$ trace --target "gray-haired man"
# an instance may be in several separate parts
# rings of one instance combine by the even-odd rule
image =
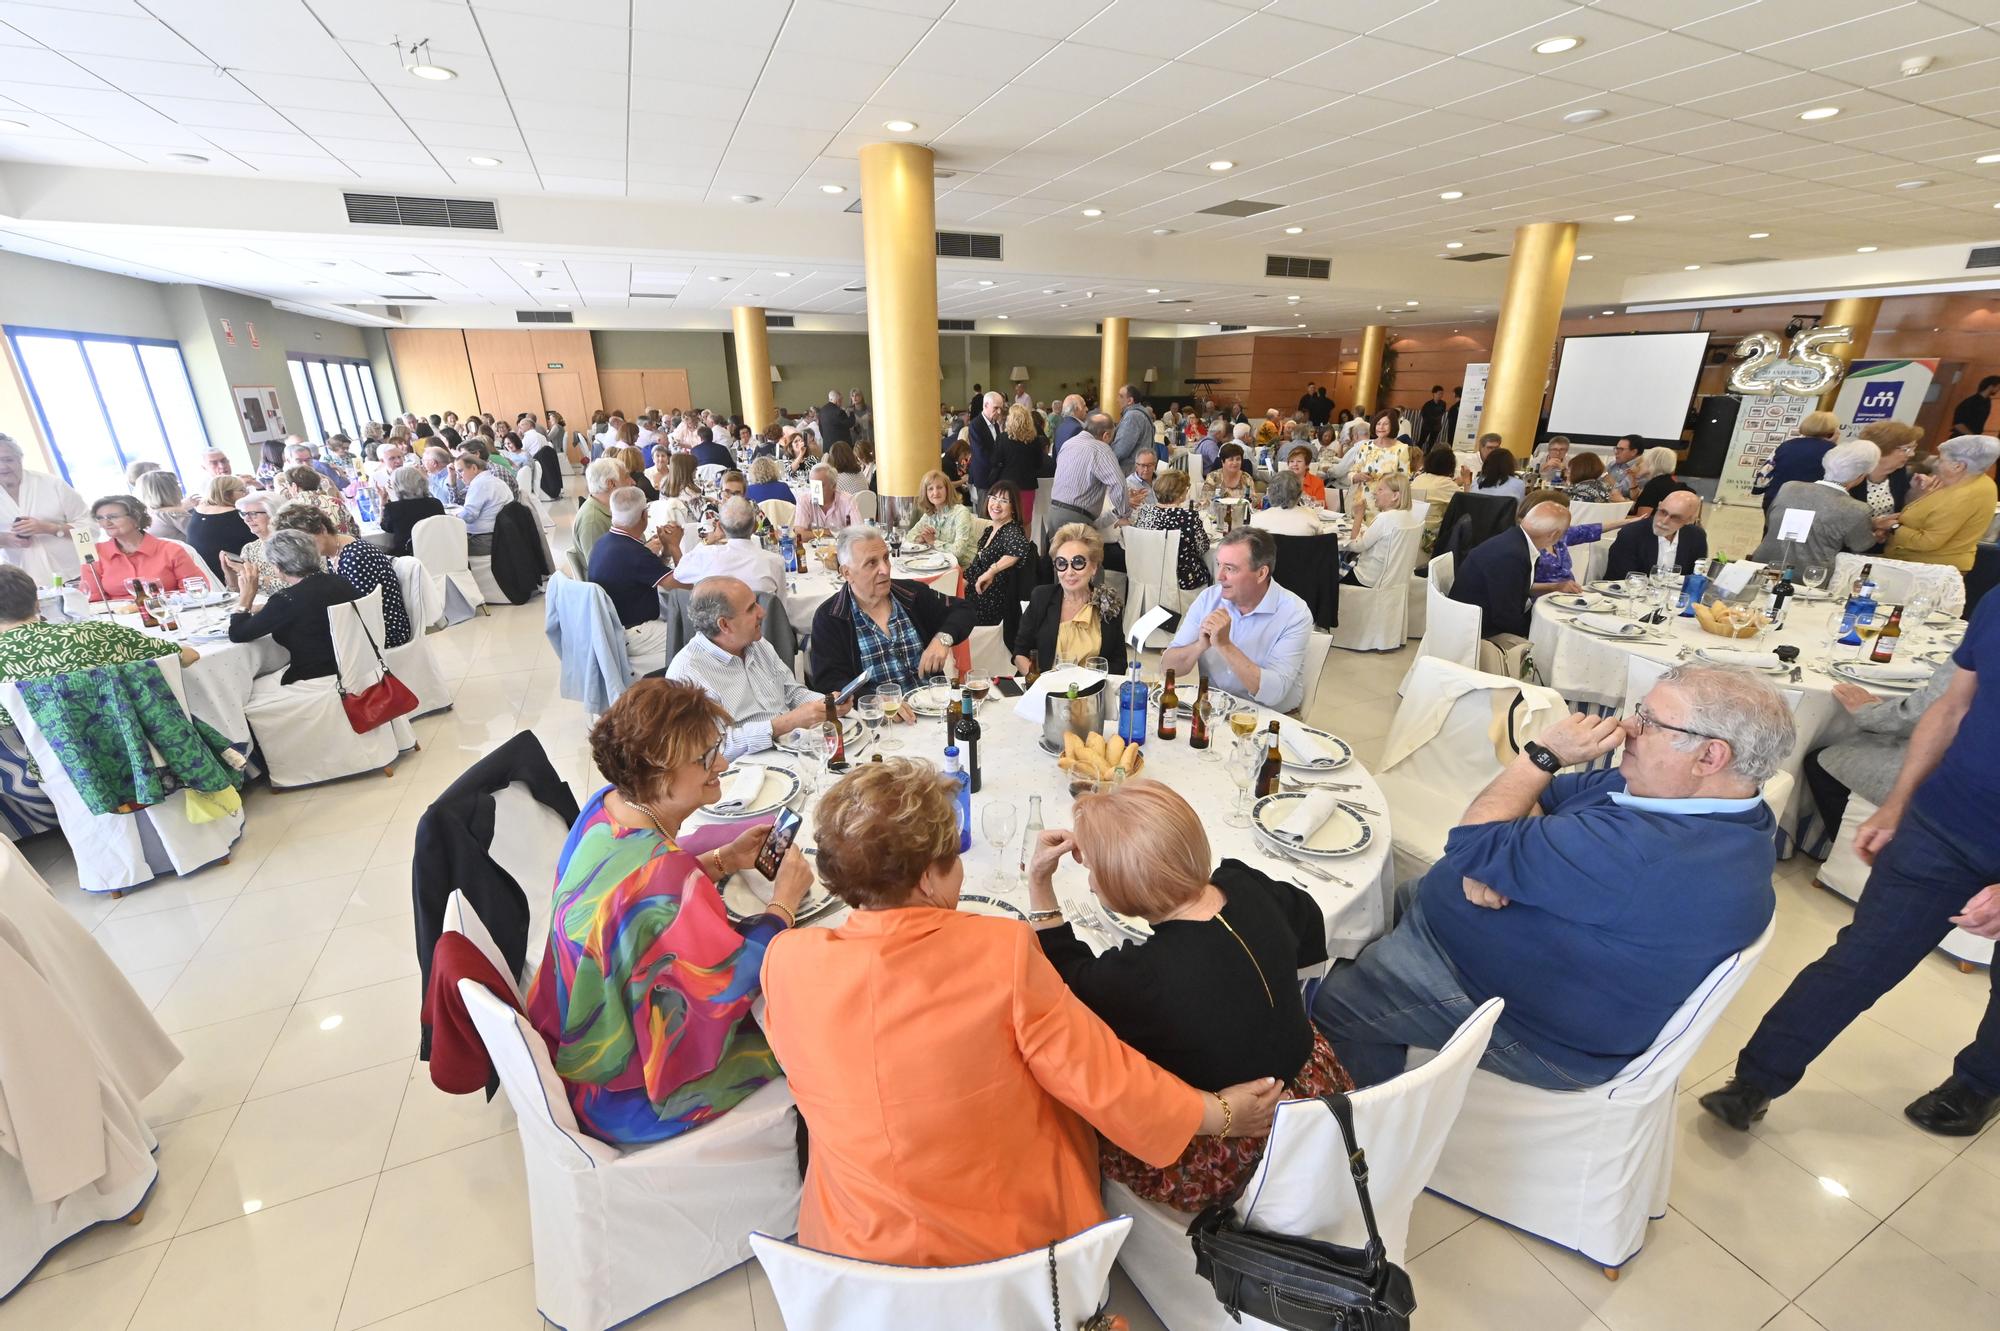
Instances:
[[[728,712],[732,720],[723,737],[723,754],[726,760],[767,749],[794,731],[818,724],[824,717],[824,700],[810,688],[799,683],[763,635],[764,611],[752,589],[739,578],[723,576],[702,579],[693,588],[688,611],[697,634],[677,652],[666,672],[668,678],[701,686]],[[851,702],[838,708],[845,713]]]
[[[605,590],[624,630],[629,663],[635,675],[655,673],[666,665],[667,628],[660,618],[659,588],[671,579],[657,540],[646,542],[647,504],[642,490],[624,485],[609,494],[612,526],[592,547],[588,562],[588,580]]]

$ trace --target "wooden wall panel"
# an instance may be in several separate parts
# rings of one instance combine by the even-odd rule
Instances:
[[[528,334],[536,363],[535,368],[540,373],[572,373],[577,374],[583,408],[581,415],[571,421],[573,427],[583,424],[592,412],[603,409],[604,403],[598,380],[594,342],[589,331],[572,329],[533,329]],[[562,371],[549,371],[550,364],[562,365]]]
[[[603,410],[626,412],[626,419],[631,419],[632,415],[644,410],[643,370],[599,370],[596,376]]]
[[[388,340],[397,382],[406,410],[423,415],[452,410],[462,414],[479,404],[462,329],[389,329]]]
[[[539,411],[541,407],[537,374],[542,367],[535,356],[531,332],[524,330],[490,330],[466,329],[465,334],[466,348],[481,410],[492,412],[496,417],[511,422],[520,411]],[[523,400],[525,386],[530,383],[537,385],[531,399]]]

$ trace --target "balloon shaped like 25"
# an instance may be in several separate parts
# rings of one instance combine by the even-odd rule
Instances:
[[[1841,360],[1824,349],[1852,341],[1852,328],[1848,326],[1820,327],[1793,339],[1788,360],[1801,367],[1803,372],[1774,379],[1757,379],[1757,373],[1783,356],[1780,335],[1772,332],[1755,332],[1741,339],[1733,354],[1741,362],[1732,369],[1728,387],[1741,395],[1766,396],[1780,393],[1795,396],[1818,396],[1834,386],[1845,372]]]

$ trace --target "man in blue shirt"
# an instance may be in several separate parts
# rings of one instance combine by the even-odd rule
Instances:
[[[663,670],[667,663],[667,627],[661,619],[660,587],[671,575],[661,553],[660,538],[646,542],[647,504],[642,490],[627,485],[613,491],[608,500],[614,526],[590,548],[586,579],[604,589],[624,630],[629,663],[635,676]]]
[[[1954,926],[1986,938],[2000,937],[2000,761],[2000,685],[1981,687],[1982,671],[2000,676],[2000,595],[1981,601],[1953,658],[1959,672],[1917,723],[1893,790],[1855,836],[1855,851],[1873,869],[1849,924],[1823,956],[1800,971],[1740,1052],[1732,1081],[1701,1099],[1702,1108],[1740,1131],[1765,1115],[1770,1101],[1793,1089],[1813,1060],[1863,1012],[1921,963]],[[1992,992],[1972,1042],[1958,1053],[1948,1079],[1904,1108],[1906,1117],[1927,1131],[1946,1136],[1972,1136],[2000,1114],[2000,969],[1994,969]]]
[[[1198,664],[1214,687],[1282,713],[1298,708],[1307,685],[1302,668],[1312,624],[1311,610],[1300,597],[1273,581],[1276,546],[1271,533],[1246,526],[1233,531],[1216,546],[1216,582],[1201,592],[1184,616],[1173,643],[1162,655],[1162,668],[1188,679]]]
[[[1402,1072],[1409,1046],[1437,1049],[1487,997],[1502,997],[1506,1005],[1481,1066],[1508,1079],[1559,1091],[1599,1085],[1648,1048],[1675,1011],[1717,965],[1757,940],[1772,920],[1775,817],[1758,792],[1790,751],[1796,735],[1790,711],[1777,690],[1759,675],[1710,668],[1678,667],[1668,671],[1627,719],[1569,714],[1530,743],[1469,805],[1431,871],[1399,892],[1400,917],[1393,931],[1325,979],[1312,1001],[1312,1016],[1359,1085],[1373,1084]],[[1619,768],[1554,777],[1554,771],[1605,755],[1624,742]]]

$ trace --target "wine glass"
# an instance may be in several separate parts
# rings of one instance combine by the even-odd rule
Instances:
[[[894,721],[899,718],[904,701],[904,691],[900,685],[891,683],[878,685],[874,695],[879,704],[881,717]],[[876,743],[879,751],[892,752],[902,749],[902,743],[893,730],[887,730],[877,737]]]
[[[1830,567],[1823,563],[1809,563],[1801,571],[1804,585],[1815,590],[1823,589],[1830,575]]]
[[[879,729],[884,716],[884,707],[879,693],[870,693],[859,698],[856,703],[855,712],[868,728],[871,743],[880,743]]]
[[[1222,760],[1225,737],[1217,732],[1217,721],[1225,717],[1227,712],[1211,698],[1206,701],[1198,699],[1190,706],[1191,713],[1198,709],[1203,719],[1209,738],[1209,746],[1200,752],[1200,762],[1215,763]]]
[[[1927,589],[1913,589],[1907,600],[1904,609],[1904,619],[1907,624],[1917,627],[1929,627],[1928,620],[1934,608],[1933,595]]]
[[[1108,659],[1100,654],[1085,658],[1082,664],[1084,668],[1099,674],[1109,674]]]
[[[1233,745],[1226,764],[1227,773],[1238,789],[1233,809],[1226,822],[1231,827],[1246,828],[1251,825],[1249,796],[1264,758],[1264,751],[1252,740],[1238,740]]]
[[[991,688],[991,676],[987,672],[975,670],[968,673],[964,681],[964,690],[972,694],[975,705],[983,703]]]
[[[1017,814],[1015,806],[1011,801],[1000,799],[988,799],[981,812],[981,827],[986,838],[998,854],[1003,851],[1014,835],[1017,824]]]

